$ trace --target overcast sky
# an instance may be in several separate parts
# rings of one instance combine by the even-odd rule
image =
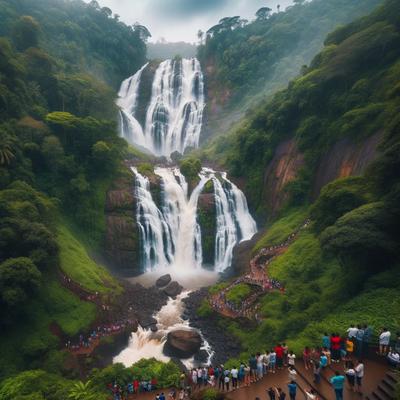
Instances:
[[[109,6],[113,11],[121,16],[121,20],[128,24],[132,24],[137,21],[148,27],[153,36],[151,41],[156,41],[163,37],[169,41],[182,41],[193,42],[197,40],[196,35],[199,29],[205,31],[213,25],[217,23],[221,17],[239,15],[248,19],[252,19],[257,9],[263,6],[267,6],[276,11],[277,4],[281,4],[281,11],[288,5],[291,4],[292,0],[98,0],[101,6]],[[84,0],[88,2],[91,0]]]

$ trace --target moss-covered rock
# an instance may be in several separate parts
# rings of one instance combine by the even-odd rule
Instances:
[[[202,243],[203,261],[205,264],[214,265],[215,249],[216,219],[215,199],[213,193],[213,185],[211,181],[211,187],[206,188],[206,194],[204,191],[200,194],[198,202],[198,222],[200,226],[202,237]]]

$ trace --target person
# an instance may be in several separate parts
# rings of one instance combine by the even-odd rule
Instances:
[[[390,342],[391,333],[385,328],[383,328],[379,337],[379,354],[382,355],[386,355],[388,351],[388,347]]]
[[[276,354],[274,350],[271,350],[270,356],[270,360],[269,364],[270,370],[272,373],[275,373],[276,363]]]
[[[297,386],[296,382],[292,380],[288,385],[288,388],[290,400],[295,400],[296,398]]]
[[[140,380],[136,379],[133,381],[134,393],[137,394],[138,394],[139,390],[139,381]]]
[[[330,348],[325,347],[322,352],[322,354],[324,354],[327,358],[327,362],[329,366],[331,363],[331,353],[329,349]]]
[[[330,339],[328,334],[326,333],[325,332],[322,338],[322,347],[325,348],[330,348]]]
[[[320,357],[320,365],[322,369],[325,369],[326,368],[328,364],[328,359],[327,357],[323,352]]]
[[[341,341],[340,336],[334,333],[333,333],[330,340],[331,342],[332,362],[335,363],[339,363],[340,359],[340,355]]]
[[[244,371],[245,375],[244,376],[244,380],[245,386],[250,386],[251,379],[250,378],[250,367],[247,365],[245,365]]]
[[[336,400],[343,400],[343,390],[345,378],[343,375],[341,375],[339,371],[336,371],[334,376],[330,379],[330,383],[332,384],[335,394],[336,398]]]
[[[296,381],[297,379],[297,372],[294,367],[290,366],[288,368],[288,373],[289,381]]]
[[[282,346],[283,352],[283,364],[284,366],[288,366],[288,347],[285,342],[284,344],[283,342]]]
[[[296,356],[293,352],[294,351],[290,351],[288,355],[287,356],[288,361],[288,365],[293,367],[295,366],[295,362]]]
[[[278,369],[282,369],[283,365],[284,349],[281,344],[278,344],[275,348],[274,350],[276,354],[276,365]]]
[[[347,330],[347,334],[348,339],[349,339],[354,342],[356,339],[356,335],[358,330],[353,323]]]
[[[276,399],[279,400],[284,400],[286,399],[286,395],[280,387],[276,388],[275,387],[275,392],[277,396]]]
[[[350,367],[345,370],[345,374],[349,385],[350,391],[351,389],[354,393],[355,391],[355,383],[356,371],[355,371],[353,363],[351,362],[349,366]]]
[[[235,365],[231,370],[230,372],[232,379],[232,386],[233,390],[237,389],[238,385],[238,376],[239,372]]]
[[[264,371],[264,375],[267,374],[269,368],[270,352],[268,351],[267,350],[263,357],[263,363]]]
[[[179,400],[183,400],[185,396],[185,391],[182,389],[179,393]]]
[[[356,353],[358,357],[362,357],[363,353],[363,342],[364,330],[361,325],[358,325],[357,327],[356,340]]]
[[[305,347],[303,351],[303,359],[305,368],[307,371],[310,367],[311,369],[311,351],[309,347]]]
[[[267,391],[267,393],[269,397],[270,400],[276,400],[276,396],[275,391],[271,386]]]
[[[229,374],[230,373],[226,374],[224,378],[225,388],[226,391],[229,391],[230,385],[230,379]]]
[[[314,383],[318,384],[320,383],[321,375],[320,377],[321,369],[319,362],[317,361],[312,360],[313,368],[314,379]]]
[[[220,369],[219,378],[218,388],[221,390],[224,390],[224,383],[225,385],[224,379],[225,377],[223,364]]]
[[[310,390],[305,390],[306,398],[308,400],[318,400],[318,398],[316,392],[313,388],[308,389]]]
[[[364,324],[363,330],[364,328],[363,345],[363,356],[366,357],[369,355],[369,344],[371,339],[372,333],[372,328],[366,324]]]
[[[365,368],[364,364],[362,360],[358,360],[355,368],[356,376],[356,385],[357,391],[360,395],[362,392],[362,380],[364,376],[364,372]]]
[[[252,382],[255,382],[257,379],[257,360],[255,356],[256,355],[252,355],[249,360],[249,363],[251,372],[251,376]]]
[[[191,377],[193,385],[194,386],[196,386],[198,382],[198,374],[196,369],[193,369],[192,372]]]
[[[398,352],[390,350],[387,357],[388,362],[390,366],[397,368],[400,366],[400,355]]]
[[[159,400],[166,400],[164,393],[162,392],[160,395]]]
[[[257,364],[257,379],[259,380],[263,378],[263,367],[264,369],[263,362],[263,356],[259,353],[257,353],[257,358],[256,356]]]
[[[245,376],[245,366],[243,362],[240,362],[240,364],[238,372],[238,387],[239,387],[243,384]]]
[[[348,339],[346,341],[346,346],[345,351],[346,349],[346,354],[350,356],[350,358],[353,353],[354,349],[354,344],[352,340]]]

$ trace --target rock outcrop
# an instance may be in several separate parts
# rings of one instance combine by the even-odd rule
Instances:
[[[164,289],[164,293],[169,296],[171,297],[175,297],[181,293],[183,289],[183,288],[178,282],[174,281],[173,281]]]
[[[136,207],[133,188],[133,184],[134,178],[128,176],[117,180],[107,194],[105,211],[106,215],[106,231],[105,250],[108,261],[112,266],[119,270],[125,271],[132,275],[140,272],[140,253],[138,231],[135,216],[135,207]]]
[[[203,263],[207,265],[214,265],[215,247],[216,221],[216,213],[214,192],[212,182],[210,182],[211,185],[207,184],[205,188],[206,192],[201,193],[198,200],[198,214],[197,219],[201,230],[202,238],[202,245]]]
[[[172,357],[187,358],[191,357],[199,351],[201,347],[202,343],[202,339],[200,335],[197,331],[193,330],[178,330],[170,332],[167,336],[167,340],[164,346],[163,352],[167,355]]]
[[[161,288],[165,287],[166,286],[170,283],[172,279],[170,274],[166,274],[157,279],[156,283],[156,287]]]

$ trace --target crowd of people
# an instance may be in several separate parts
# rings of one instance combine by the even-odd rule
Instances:
[[[68,340],[65,344],[65,348],[73,352],[81,351],[83,349],[90,349],[95,342],[102,337],[114,335],[122,332],[129,328],[137,325],[137,321],[128,319],[121,321],[106,325],[99,326],[87,335],[80,334],[77,341]]]

